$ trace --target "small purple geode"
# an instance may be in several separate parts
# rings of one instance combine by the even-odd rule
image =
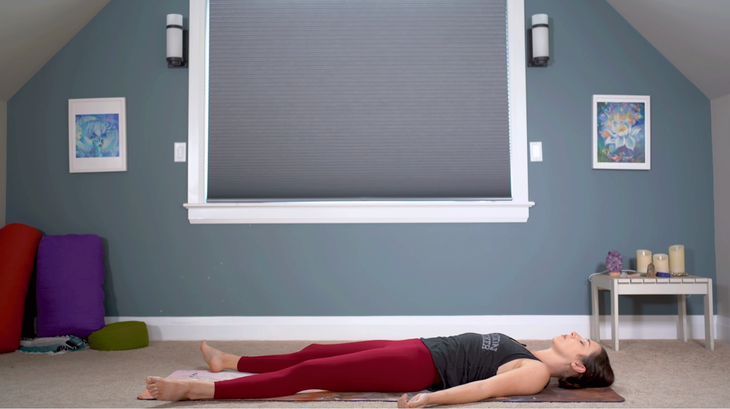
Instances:
[[[612,250],[611,252],[610,250],[606,259],[606,266],[609,272],[621,272],[623,268],[623,263],[621,255],[618,251]]]

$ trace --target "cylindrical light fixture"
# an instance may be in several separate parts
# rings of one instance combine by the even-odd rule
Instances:
[[[167,39],[166,48],[166,55],[169,68],[184,67],[183,38],[183,16],[180,14],[167,14],[167,24],[166,35]]]
[[[531,32],[532,36],[532,62],[534,66],[546,67],[549,59],[549,35],[548,14],[536,14],[532,16],[532,28]]]

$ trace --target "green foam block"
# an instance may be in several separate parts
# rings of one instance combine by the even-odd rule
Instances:
[[[90,349],[109,351],[127,350],[141,348],[145,347],[149,345],[149,338],[147,328],[145,322],[135,321],[124,321],[110,324],[101,329],[90,334],[88,338]]]

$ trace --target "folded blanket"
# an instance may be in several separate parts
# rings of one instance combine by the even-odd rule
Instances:
[[[27,338],[21,339],[18,351],[19,352],[34,354],[46,354],[53,355],[87,349],[89,346],[87,341],[78,337],[71,335],[65,336],[50,337],[34,338]]]

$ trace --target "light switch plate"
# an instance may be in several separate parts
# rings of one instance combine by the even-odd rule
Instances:
[[[174,143],[174,161],[177,162],[186,162],[186,143]]]
[[[533,162],[539,162],[543,161],[542,143],[540,142],[530,142],[530,161]]]

